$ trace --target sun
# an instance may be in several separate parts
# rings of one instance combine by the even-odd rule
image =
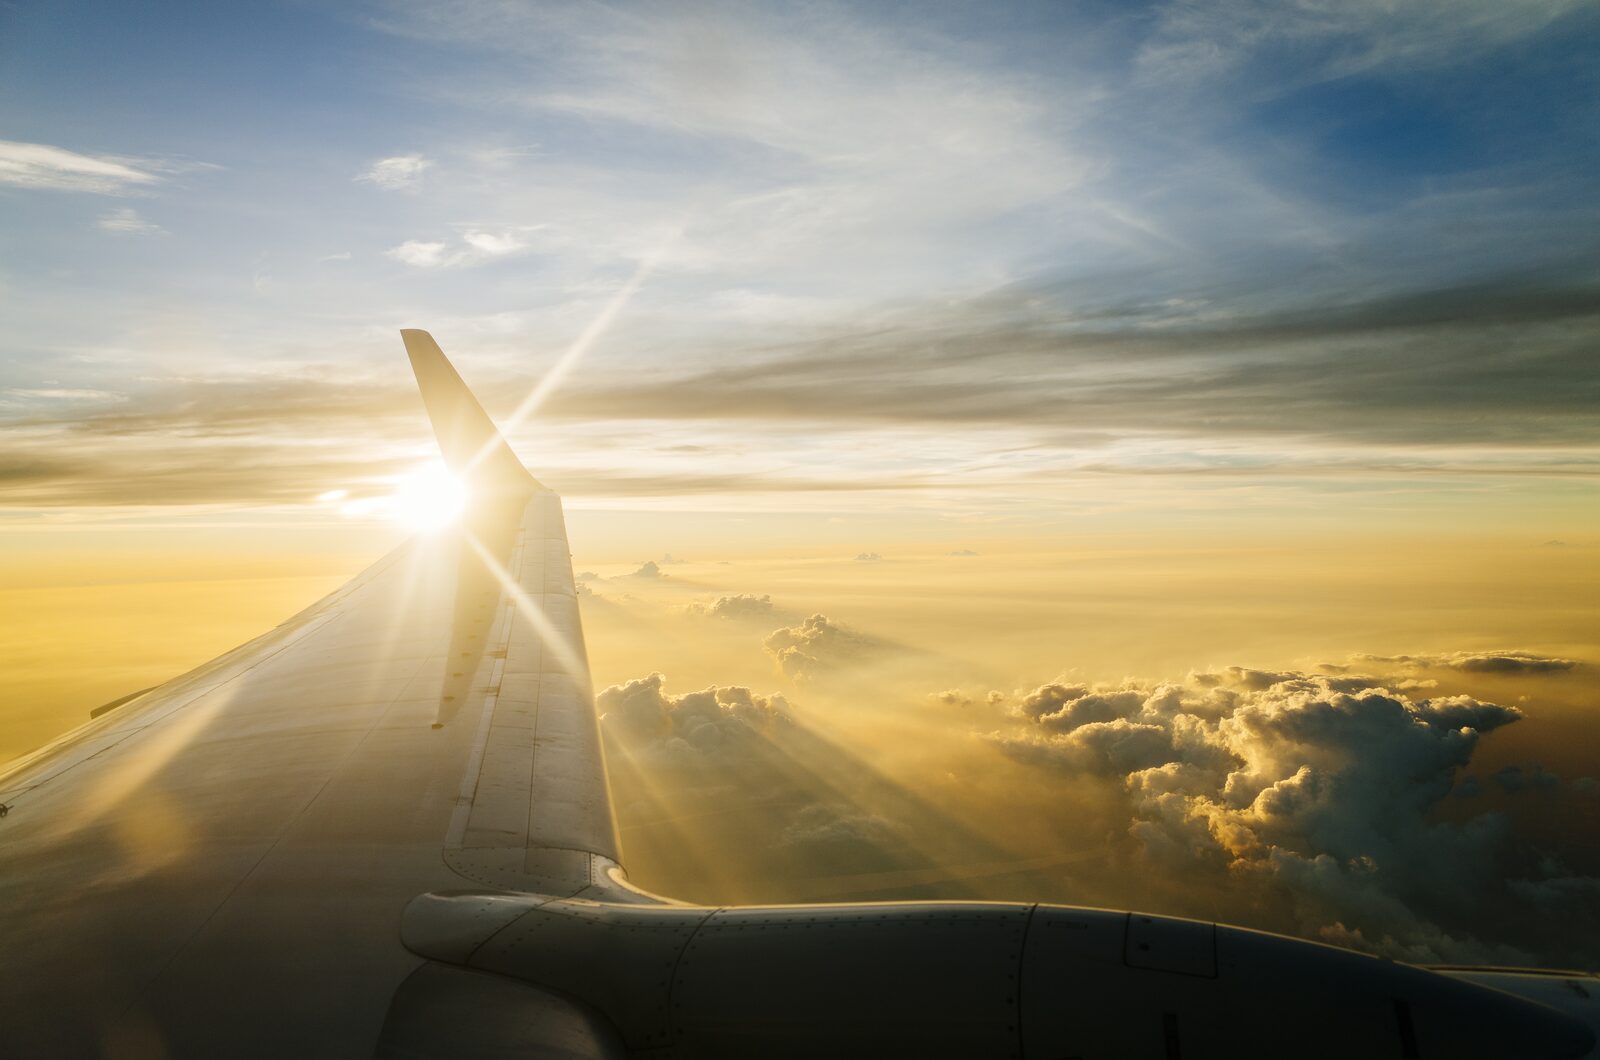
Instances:
[[[394,522],[411,529],[425,532],[439,529],[456,521],[464,510],[468,497],[467,486],[441,463],[434,461],[419,467],[396,479],[394,491],[380,506],[384,516]]]

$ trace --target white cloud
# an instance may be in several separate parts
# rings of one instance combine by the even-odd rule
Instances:
[[[386,190],[397,190],[415,187],[419,182],[423,173],[434,165],[433,161],[420,154],[410,154],[380,159],[371,164],[368,169],[354,179],[358,181],[367,182]]]
[[[445,254],[445,244],[441,242],[430,242],[414,240],[409,240],[387,251],[388,256],[407,265],[419,268],[434,268],[451,264]]]
[[[512,255],[526,248],[526,244],[512,231],[492,232],[479,229],[468,229],[459,236],[462,245],[456,246],[443,241],[409,240],[389,250],[386,254],[393,259],[418,268],[444,268],[476,266]]]
[[[524,248],[525,244],[510,233],[494,233],[472,230],[463,234],[462,239],[468,246],[481,253],[493,257],[504,256]]]
[[[157,183],[164,178],[152,169],[158,166],[149,162],[107,155],[97,156],[84,154],[46,144],[0,141],[0,183],[19,187],[115,194]]]
[[[165,232],[160,226],[147,220],[130,206],[114,210],[102,215],[97,222],[98,227],[106,231],[128,234],[157,234]]]

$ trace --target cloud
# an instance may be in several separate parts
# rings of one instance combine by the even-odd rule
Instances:
[[[422,269],[472,267],[517,253],[527,248],[527,244],[512,232],[496,233],[469,228],[459,235],[460,245],[453,245],[442,241],[408,240],[386,252],[387,257],[407,265]]]
[[[627,577],[655,580],[667,577],[656,562],[647,560],[634,572]]]
[[[876,645],[872,640],[840,626],[820,613],[811,615],[798,625],[774,630],[763,642],[765,650],[773,656],[782,672],[793,681],[805,682],[827,671],[859,660]]]
[[[435,268],[448,264],[445,255],[445,244],[441,242],[433,242],[414,240],[409,240],[385,252],[387,256],[404,264],[419,268]]]
[[[1526,766],[1514,764],[1508,765],[1495,772],[1491,779],[1507,794],[1516,794],[1533,791],[1550,791],[1560,788],[1560,778],[1540,764],[1534,763]]]
[[[882,556],[878,553],[874,552],[864,552],[858,554],[855,558],[856,561],[865,562],[873,562],[881,560]]]
[[[1514,880],[1510,884],[1511,889],[1531,904],[1544,909],[1580,909],[1587,912],[1586,919],[1593,921],[1598,919],[1593,911],[1600,908],[1600,877],[1588,876],[1563,876],[1537,880]]]
[[[847,806],[817,803],[802,807],[782,829],[776,841],[810,867],[815,876],[832,871],[867,872],[898,866],[907,859],[908,849],[893,825],[884,817]]]
[[[1210,0],[1206,2],[1170,2],[1161,9],[1155,33],[1140,49],[1135,61],[1142,72],[1156,79],[1193,78],[1225,74],[1253,61],[1299,61],[1288,73],[1279,70],[1273,82],[1285,87],[1393,67],[1414,71],[1434,66],[1459,64],[1476,53],[1501,47],[1538,32],[1563,15],[1581,8],[1581,0],[1507,0],[1490,3],[1467,1],[1397,5],[1383,0],[1304,0],[1291,6],[1266,0]]]
[[[397,190],[415,188],[419,183],[423,173],[434,165],[433,161],[418,153],[378,159],[354,180],[370,183],[384,190]]]
[[[977,557],[979,553],[970,549],[962,549],[949,552],[948,555],[952,557]]]
[[[417,446],[430,450],[433,444],[411,383],[387,368],[367,378],[347,365],[340,368],[314,366],[264,375],[253,373],[137,384],[121,394],[78,386],[12,386],[0,393],[0,420],[15,448],[47,455],[28,462],[28,475],[11,478],[0,492],[0,507],[228,504],[281,504],[325,490],[392,475],[416,459]],[[907,486],[895,480],[772,478],[758,472],[714,469],[677,474],[615,469],[604,462],[541,470],[541,478],[566,495],[658,496],[744,493],[750,491],[891,490]],[[521,393],[527,381],[515,379],[512,389]]]
[[[462,92],[503,121],[508,104],[540,127],[561,130],[580,123],[633,150],[607,151],[603,164],[580,156],[569,163],[573,185],[551,188],[561,201],[559,228],[577,255],[619,251],[636,259],[655,239],[665,217],[694,213],[693,234],[669,255],[670,264],[763,276],[763,289],[780,273],[812,273],[847,262],[889,284],[915,286],[952,267],[992,277],[990,263],[929,253],[986,226],[1010,224],[1015,210],[1065,194],[1095,169],[1093,156],[1061,141],[1095,86],[1088,75],[1058,78],[1051,91],[934,33],[907,34],[868,11],[776,5],[671,6],[631,12],[469,2],[437,10],[415,4],[386,20],[386,28],[415,38],[482,49],[491,72]],[[722,291],[730,312],[814,305],[806,295],[751,289],[747,282]],[[689,146],[710,170],[663,169],[658,144]],[[528,185],[553,183],[547,161],[507,187],[506,199],[526,201]],[[518,159],[502,155],[485,169],[513,172]]]
[[[102,215],[96,223],[99,228],[106,231],[125,234],[159,234],[165,232],[160,226],[147,220],[131,207],[115,209]]]
[[[493,233],[474,230],[470,230],[462,234],[462,240],[471,248],[488,257],[497,257],[513,253],[524,248],[526,244],[510,233]]]
[[[1011,709],[1014,725],[986,737],[1013,758],[1079,777],[1098,777],[1121,785],[1128,797],[1128,834],[1144,858],[1189,873],[1207,872],[1241,887],[1282,895],[1294,907],[1301,933],[1417,959],[1442,960],[1516,956],[1461,931],[1445,932],[1429,917],[1458,915],[1489,888],[1505,821],[1491,813],[1452,823],[1432,818],[1484,735],[1519,720],[1519,710],[1462,696],[1415,700],[1363,678],[1262,671],[1236,667],[1186,683],[1100,687],[1051,683],[1027,692]]]
[[[1462,465],[1437,447],[1463,447],[1488,471],[1494,454],[1510,469],[1537,467],[1569,447],[1600,444],[1600,433],[1582,398],[1592,385],[1592,368],[1582,353],[1600,339],[1600,291],[1592,283],[1540,284],[1509,278],[1325,304],[1260,307],[1249,292],[1211,288],[1203,314],[1155,303],[1104,302],[1102,294],[1068,285],[1024,285],[953,304],[925,306],[853,328],[841,320],[827,334],[647,380],[613,379],[577,384],[550,404],[555,415],[962,426],[997,424],[1063,432],[1066,411],[1076,439],[1155,442],[1148,424],[1160,422],[1163,438],[1229,440],[1260,454],[1246,466],[1230,448],[1223,463],[1197,461],[1192,442],[1161,464],[1119,468],[1080,451],[1073,464],[1080,470],[1248,471],[1288,457],[1270,442],[1294,443],[1330,471],[1369,469],[1387,448],[1395,472]],[[1584,461],[1565,465],[1577,473],[1589,470]]]
[[[709,604],[697,602],[691,603],[686,609],[688,613],[706,617],[741,620],[764,619],[773,616],[774,608],[770,595],[738,594],[722,596]]]
[[[658,672],[646,677],[606,688],[596,696],[596,708],[604,725],[614,730],[635,755],[655,753],[682,764],[693,764],[709,758],[737,760],[755,744],[764,744],[775,731],[790,725],[790,706],[781,694],[763,696],[741,686],[716,686],[675,696],[664,691],[665,677]]]
[[[0,141],[0,183],[23,188],[89,192],[101,194],[120,194],[158,183],[164,179],[158,169],[164,163],[107,155],[89,155],[46,144]]]
[[[586,373],[541,409],[550,420],[715,421],[728,432],[925,428],[966,449],[992,478],[957,474],[926,451],[879,474],[756,475],[606,476],[616,490],[640,495],[734,487],[900,489],[918,480],[1046,491],[1051,479],[1156,474],[1319,477],[1462,474],[1594,476],[1593,348],[1600,335],[1593,279],[1572,233],[1592,231],[1584,206],[1562,205],[1510,173],[1434,180],[1414,204],[1319,203],[1281,171],[1322,168],[1306,144],[1224,141],[1240,158],[1216,164],[1212,130],[1181,107],[1145,134],[1125,116],[1148,103],[1126,84],[1125,55],[1050,74],[1005,62],[937,17],[909,37],[867,9],[577,12],[562,5],[401,5],[384,15],[384,28],[478,57],[470,83],[450,82],[469,140],[475,119],[503,126],[507,105],[540,126],[534,136],[554,149],[463,170],[440,209],[392,231],[382,263],[432,274],[490,264],[505,274],[473,295],[503,303],[509,291],[576,287],[575,314],[599,277],[653,245],[666,218],[693,215],[686,234],[615,331],[616,369]],[[104,156],[125,191],[162,178],[164,164]],[[1165,9],[1128,27],[1162,42],[1185,38]],[[361,302],[329,287],[365,282],[359,268],[322,278],[332,313]],[[551,348],[537,325],[512,323],[503,342],[523,352]],[[1220,26],[1257,21],[1263,8],[1195,4]],[[366,167],[404,179],[431,160],[419,149]],[[1096,39],[1066,17],[1041,31],[1052,47]],[[1200,39],[1233,39],[1209,22]],[[1594,203],[1584,185],[1559,194]],[[296,281],[279,263],[279,294]],[[340,420],[309,426],[333,436]]]
[[[1580,664],[1575,660],[1516,650],[1504,650],[1491,652],[1458,652],[1429,655],[1403,655],[1389,656],[1358,654],[1352,657],[1366,662],[1415,669],[1445,668],[1467,673],[1532,674],[1563,672],[1577,668]]]

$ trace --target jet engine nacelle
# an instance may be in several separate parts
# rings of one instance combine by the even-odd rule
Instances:
[[[469,893],[420,896],[406,910],[402,937],[413,951],[432,959],[512,977],[576,999],[609,1021],[632,1054],[693,1057],[937,1057],[1120,1058],[1360,1057],[1549,1058],[1582,1056],[1594,1042],[1586,1025],[1539,1003],[1429,971],[1336,948],[1198,921],[1061,906],[938,902],[739,908],[631,905],[521,895]]]

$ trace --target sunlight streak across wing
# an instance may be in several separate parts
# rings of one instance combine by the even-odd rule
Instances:
[[[590,680],[587,665],[570,642],[552,623],[539,604],[530,597],[474,535],[468,532],[466,538],[487,570],[493,575],[515,604],[519,613],[528,620],[547,649],[553,653],[561,667],[583,687],[587,688]]]

